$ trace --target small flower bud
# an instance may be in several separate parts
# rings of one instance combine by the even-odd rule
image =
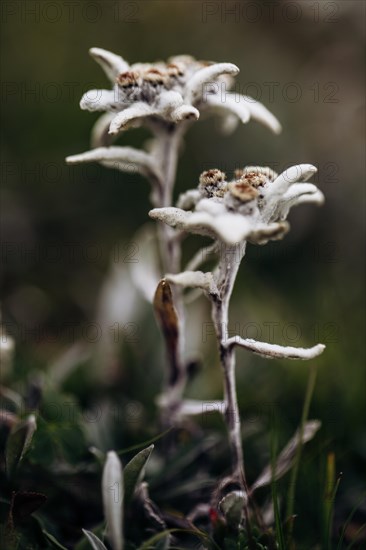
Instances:
[[[144,82],[148,82],[149,83],[153,86],[162,85],[165,83],[166,79],[166,74],[165,74],[160,70],[156,68],[149,68],[148,70],[144,72],[142,77]]]
[[[251,186],[254,188],[265,185],[267,181],[267,178],[265,174],[254,171],[248,172],[244,172],[239,181],[243,183]]]
[[[123,88],[128,88],[139,85],[140,75],[138,71],[128,71],[119,74],[116,81],[119,86]]]
[[[214,196],[219,197],[223,197],[226,190],[226,174],[220,170],[216,169],[212,169],[204,172],[200,175],[199,182],[199,189],[202,195],[206,197],[210,198]]]
[[[250,184],[245,177],[244,177],[239,180],[228,183],[228,189],[230,193],[234,198],[239,200],[240,202],[245,203],[253,200],[258,197],[258,192],[255,187]]]
[[[254,166],[248,166],[241,170],[242,174],[243,175],[247,176],[250,174],[254,174],[262,179],[262,175],[266,180],[272,181],[277,178],[278,174],[275,171],[268,167]],[[256,186],[253,182],[252,185]],[[264,185],[264,183],[262,184],[258,184],[260,185]]]
[[[169,77],[173,77],[184,76],[185,70],[184,65],[181,63],[169,63],[167,66],[167,73]]]

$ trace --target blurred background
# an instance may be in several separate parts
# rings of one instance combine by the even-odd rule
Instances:
[[[309,416],[322,420],[322,429],[300,475],[299,492],[311,537],[318,529],[317,511],[323,488],[326,453],[335,452],[337,474],[343,472],[336,512],[342,517],[356,504],[365,488],[363,476],[366,458],[365,409],[364,281],[365,133],[364,101],[365,85],[365,3],[361,1],[252,1],[248,2],[154,1],[28,1],[22,2],[4,1],[2,7],[1,68],[2,92],[1,229],[1,309],[6,332],[15,338],[16,350],[13,368],[4,374],[7,385],[19,389],[51,376],[58,382],[57,389],[73,396],[81,407],[89,410],[113,396],[126,417],[134,420],[119,436],[120,447],[139,442],[164,376],[164,355],[161,338],[149,303],[130,281],[150,265],[135,233],[148,222],[149,190],[147,182],[138,176],[108,170],[97,165],[67,166],[63,158],[89,149],[91,127],[98,116],[79,109],[79,99],[87,89],[109,87],[103,72],[87,53],[93,45],[121,54],[128,62],[163,60],[174,54],[190,54],[200,59],[234,62],[241,70],[234,89],[261,101],[280,119],[284,131],[277,137],[255,123],[239,126],[231,136],[222,135],[216,118],[202,119],[189,130],[179,164],[176,193],[195,186],[202,170],[215,167],[230,171],[248,164],[267,165],[279,172],[293,164],[308,162],[318,166],[316,182],[327,198],[324,207],[301,206],[290,214],[292,230],[283,242],[250,248],[241,267],[233,299],[230,328],[240,335],[290,345],[309,346],[321,341],[328,347],[318,361],[318,379]],[[266,362],[239,352],[237,374],[240,405],[248,434],[248,478],[258,475],[258,452],[264,465],[268,456],[268,427],[274,410],[282,445],[298,426],[309,368],[306,363]],[[200,357],[203,365],[187,390],[191,397],[213,400],[221,397],[221,377],[213,336],[204,330],[209,319],[207,305],[202,297],[189,308],[188,357]],[[118,143],[138,147],[149,137],[146,130],[130,130],[119,138]],[[262,438],[251,443],[251,433],[261,424]],[[185,247],[186,258],[198,244],[190,238]]]

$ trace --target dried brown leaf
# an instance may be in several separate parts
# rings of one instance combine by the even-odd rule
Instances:
[[[159,283],[154,296],[154,302],[153,302],[156,315],[164,335],[168,355],[171,367],[170,378],[169,383],[172,385],[177,381],[180,369],[179,366],[178,354],[179,336],[179,322],[177,313],[174,304],[171,288],[166,279],[162,279]]]

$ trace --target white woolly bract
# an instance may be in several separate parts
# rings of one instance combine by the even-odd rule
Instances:
[[[273,133],[278,134],[282,131],[281,125],[276,117],[261,103],[252,99],[251,97],[247,96],[242,96],[245,102],[250,113],[251,118],[261,123],[271,129]]]
[[[245,103],[236,101],[235,94],[227,93],[224,98],[217,94],[212,94],[207,96],[204,101],[206,102],[208,107],[215,110],[220,111],[225,115],[229,116],[234,114],[242,123],[247,123],[250,119],[250,111]]]
[[[310,360],[320,355],[325,350],[325,345],[321,344],[320,343],[310,348],[298,348],[290,346],[284,346],[262,342],[259,342],[253,339],[244,339],[238,336],[230,338],[223,343],[227,347],[238,346],[253,352],[267,358],[276,358],[295,359]]]
[[[128,70],[129,65],[122,57],[104,49],[95,47],[89,50],[89,53],[102,68],[113,84],[116,78],[119,74]]]
[[[204,273],[201,271],[185,271],[178,274],[168,274],[165,276],[166,280],[180,286],[186,287],[197,288],[201,289],[210,294],[217,294],[218,290],[213,276],[211,272]]]
[[[109,129],[109,134],[117,134],[132,121],[135,121],[144,117],[151,116],[158,114],[157,108],[142,102],[138,102],[122,111],[112,119]]]
[[[299,182],[305,182],[313,175],[317,172],[317,168],[310,164],[300,164],[292,166],[283,172],[273,181],[268,183],[264,189],[264,193],[267,198],[274,195],[283,195],[288,189],[292,184]]]
[[[110,111],[114,106],[114,110],[118,109],[117,108],[117,101],[116,94],[114,90],[97,89],[92,89],[85,93],[82,97],[80,101],[80,108],[83,110],[87,110],[92,112],[97,111]]]
[[[239,68],[235,65],[231,63],[216,63],[201,69],[194,73],[194,74],[188,82],[185,89],[184,97],[187,102],[193,102],[197,97],[201,97],[206,93],[204,88],[205,84],[211,83],[216,81],[220,75],[225,74],[237,75],[239,72]]]
[[[122,171],[145,174],[150,177],[154,177],[160,181],[162,180],[162,176],[153,156],[143,151],[130,147],[110,146],[112,147],[100,147],[77,155],[73,155],[66,158],[67,164],[76,164],[88,162],[99,162],[105,166],[110,168],[114,168]]]
[[[234,245],[247,239],[261,244],[272,238],[280,238],[287,230],[287,226],[276,223],[267,224],[256,221],[249,217],[243,216],[239,213],[226,211],[221,204],[212,201],[210,211],[203,211],[187,212],[177,208],[171,207],[154,209],[149,212],[150,217],[161,221],[171,226],[181,230],[212,237],[213,239],[217,239],[229,245]]]

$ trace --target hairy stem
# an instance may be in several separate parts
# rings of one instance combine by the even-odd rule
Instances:
[[[175,128],[170,131],[167,131],[159,137],[160,149],[161,170],[164,178],[159,207],[164,207],[171,206],[173,201],[173,193],[176,175],[179,148],[181,136]],[[174,238],[175,233],[173,229],[167,225],[160,222],[159,225],[161,252],[163,268],[164,273],[174,273],[178,272],[180,265],[180,246]]]
[[[245,252],[245,246],[238,245],[234,247],[223,247],[220,258],[218,280],[219,295],[212,297],[212,316],[218,342],[220,354],[220,359],[223,372],[224,384],[225,418],[228,431],[231,449],[233,465],[233,473],[245,488],[246,485],[241,437],[241,428],[240,417],[237,398],[235,374],[235,356],[234,347],[226,345],[227,335],[227,329],[229,318],[229,303],[235,281],[241,260]]]
[[[159,131],[157,138],[159,146],[158,153],[162,173],[164,178],[159,201],[158,207],[164,207],[171,206],[173,201],[173,194],[176,177],[177,166],[179,151],[184,129],[178,125],[172,125]],[[179,373],[177,378],[173,382],[168,379],[164,392],[169,404],[163,414],[163,424],[167,425],[171,422],[172,414],[179,406],[186,383],[186,373],[183,360],[184,340],[184,314],[182,290],[178,287],[172,288],[174,304],[177,311],[179,327],[179,344],[176,357],[174,359],[175,368],[178,368]],[[181,244],[174,230],[165,224],[159,222],[159,238],[163,273],[179,273],[181,265]]]

